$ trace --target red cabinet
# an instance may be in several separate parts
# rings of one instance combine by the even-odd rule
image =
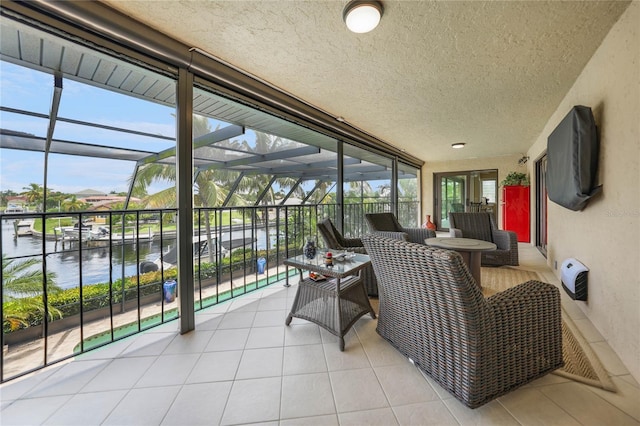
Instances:
[[[502,229],[516,232],[518,238],[518,242],[530,242],[530,195],[529,186],[504,186],[502,196]]]

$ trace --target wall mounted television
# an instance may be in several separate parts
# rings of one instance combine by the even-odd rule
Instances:
[[[598,166],[599,142],[596,125],[590,106],[574,106],[548,137],[547,144],[547,172],[546,177],[548,197],[552,201],[570,210],[577,211],[584,209],[590,199],[601,191],[602,185],[595,186]]]

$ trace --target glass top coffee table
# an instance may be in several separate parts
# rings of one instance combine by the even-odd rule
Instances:
[[[470,271],[477,285],[481,288],[481,253],[484,251],[491,251],[497,248],[496,244],[482,240],[466,238],[448,238],[430,238],[425,240],[425,244],[429,246],[457,251],[462,256]]]
[[[297,268],[300,275],[300,281],[291,310],[284,324],[289,325],[293,317],[301,318],[315,323],[338,337],[340,350],[345,350],[344,336],[358,319],[368,312],[374,320],[376,317],[366,293],[360,271],[370,265],[369,256],[362,254],[353,254],[341,261],[333,260],[333,267],[325,266],[324,252],[318,252],[314,259],[307,259],[303,254],[283,261],[285,265]],[[306,271],[310,272],[304,277]],[[314,275],[315,279],[309,274]]]

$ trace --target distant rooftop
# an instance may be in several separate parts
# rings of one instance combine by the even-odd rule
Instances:
[[[108,196],[108,194],[104,193],[104,192],[91,189],[86,189],[73,194],[78,198],[83,198],[95,196],[99,196],[103,197],[104,196]]]

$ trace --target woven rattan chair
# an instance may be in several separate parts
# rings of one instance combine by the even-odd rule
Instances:
[[[325,247],[334,250],[345,250],[357,253],[366,254],[366,251],[360,238],[345,238],[335,227],[329,218],[317,223],[317,228],[321,235],[324,241]],[[364,282],[364,286],[369,296],[374,297],[378,297],[378,290],[377,281],[372,267],[370,266],[362,270],[361,274]]]
[[[497,250],[483,252],[481,258],[481,262],[483,266],[497,266],[508,265],[515,266],[519,265],[517,238],[517,234],[511,231],[501,230],[497,228],[493,214],[485,212],[477,212],[457,213],[449,212],[450,236],[460,238],[460,237],[477,239],[491,242],[497,244]]]
[[[528,281],[486,298],[476,284],[459,253],[369,234],[362,237],[376,274],[380,291],[377,332],[455,397],[470,408],[478,407],[558,368],[563,366],[560,294],[556,286],[538,281]]]
[[[411,242],[423,244],[425,239],[437,237],[435,231],[424,228],[408,228],[401,226],[393,213],[370,213],[364,215],[369,225],[371,232],[381,236],[397,239],[403,239]]]

